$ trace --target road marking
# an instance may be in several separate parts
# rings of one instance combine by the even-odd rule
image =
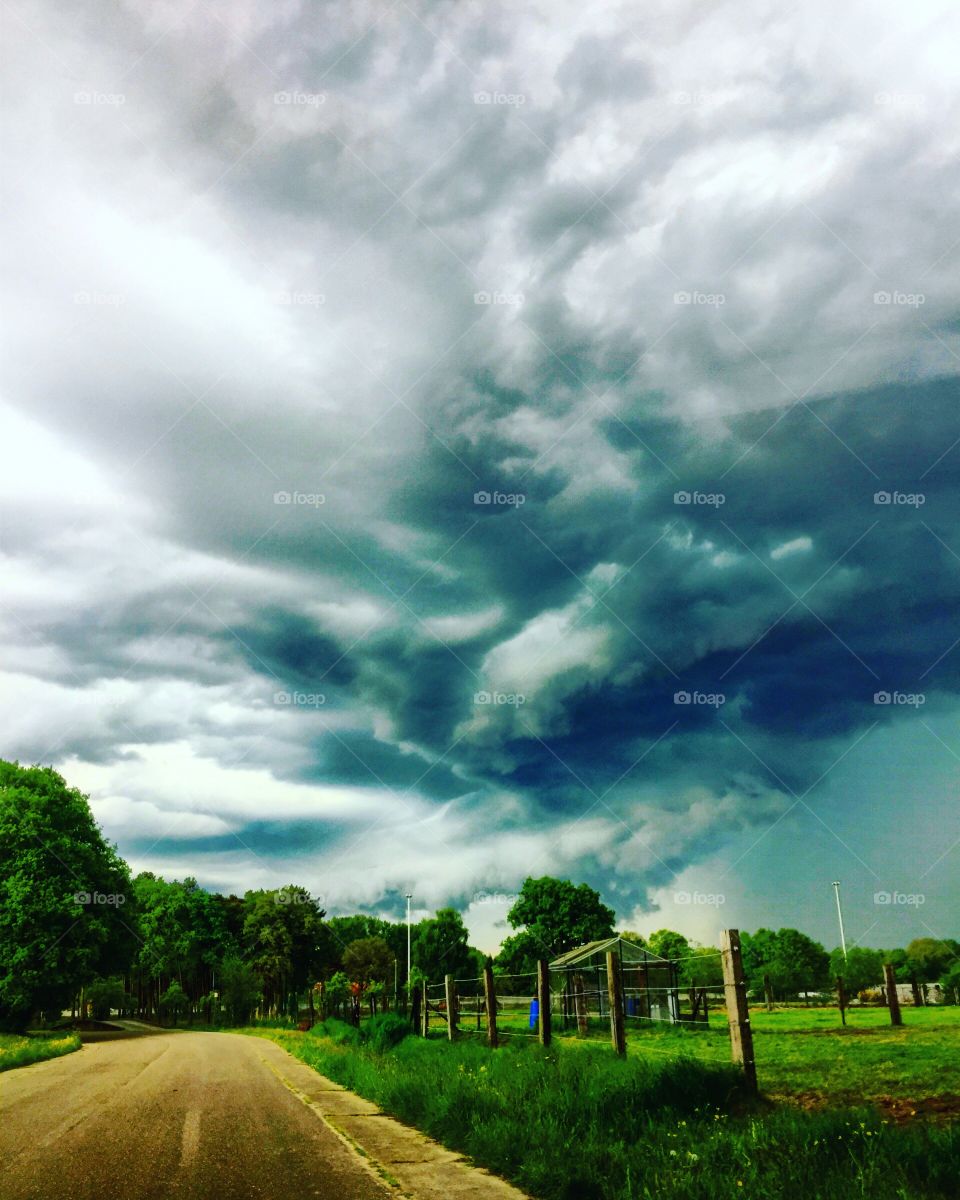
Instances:
[[[185,1117],[182,1135],[181,1149],[180,1168],[184,1169],[190,1166],[199,1148],[201,1114],[199,1109],[194,1109],[187,1112]]]

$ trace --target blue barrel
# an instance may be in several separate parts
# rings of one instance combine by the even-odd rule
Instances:
[[[539,1012],[539,1002],[537,998],[531,999],[529,1014],[529,1025],[530,1029],[534,1029],[538,1026]]]

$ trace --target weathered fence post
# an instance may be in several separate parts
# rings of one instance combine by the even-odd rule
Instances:
[[[487,1020],[487,1038],[490,1048],[496,1048],[498,1044],[497,1015],[497,1003],[492,965],[488,962],[484,968],[483,977],[484,991]]]
[[[421,1006],[421,991],[419,986],[414,986],[410,992],[411,1016],[411,1022],[415,1031],[422,1032],[421,1023],[422,1023]]]
[[[749,1090],[757,1091],[757,1079],[747,996],[742,964],[740,935],[738,929],[722,930],[721,939],[721,952],[724,982],[724,988],[733,1061],[742,1066]]]
[[[766,1008],[769,1013],[773,1010],[773,997],[771,981],[769,974],[764,974],[763,981]]]
[[[538,1030],[539,1043],[544,1046],[550,1046],[552,1032],[551,1017],[552,1017],[550,1004],[551,998],[549,976],[549,963],[541,958],[537,963]]]
[[[429,988],[427,980],[425,978],[422,983],[422,1024],[421,1033],[422,1037],[427,1038],[429,1034]]]
[[[575,1005],[578,1033],[584,1036],[588,1031],[588,1016],[584,974],[576,973],[572,976],[575,992]]]
[[[883,967],[885,980],[888,1006],[892,1025],[899,1026],[903,1024],[893,964],[885,963]]]
[[[455,981],[453,974],[446,974],[445,979],[445,995],[447,1015],[447,1025],[448,1039],[451,1041],[455,1040],[457,1031],[457,997]]]
[[[846,1005],[846,997],[844,988],[843,977],[839,975],[836,978],[836,982],[838,1001],[838,1005],[842,1024],[845,1026],[846,1022],[846,1017],[845,1013]]]
[[[626,1048],[624,1014],[622,982],[620,970],[620,956],[617,952],[607,951],[606,957],[607,981],[611,1028],[611,1041],[616,1054],[626,1055]]]

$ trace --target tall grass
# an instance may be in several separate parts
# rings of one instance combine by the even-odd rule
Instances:
[[[71,1053],[81,1048],[80,1038],[74,1034],[38,1034],[27,1036],[0,1034],[0,1072]]]
[[[334,1021],[307,1034],[261,1030],[308,1064],[543,1200],[721,1200],[736,1196],[805,1200],[956,1200],[960,1163],[960,1128],[888,1125],[871,1109],[811,1113],[753,1102],[743,1093],[738,1073],[731,1066],[701,1064],[685,1057],[617,1060],[608,1049],[586,1045],[542,1047],[516,1039],[494,1053],[475,1040],[455,1043],[408,1038],[389,1048],[375,1049],[376,1041]]]

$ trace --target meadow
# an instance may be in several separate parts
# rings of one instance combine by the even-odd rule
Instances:
[[[473,1035],[451,1043],[442,1037],[394,1039],[403,1031],[399,1019],[391,1016],[368,1022],[362,1033],[335,1020],[307,1032],[263,1027],[246,1031],[273,1039],[306,1063],[543,1200],[703,1200],[735,1196],[844,1200],[854,1195],[885,1200],[954,1200],[960,1169],[960,1124],[924,1116],[914,1102],[925,1097],[949,1095],[942,1072],[960,1034],[960,1022],[951,1010],[929,1010],[900,1032],[885,1028],[865,1009],[862,1031],[840,1031],[835,1010],[757,1014],[756,1046],[763,1097],[745,1094],[738,1072],[725,1060],[729,1044],[717,1022],[704,1033],[653,1029],[634,1032],[625,1060],[594,1039],[558,1038],[545,1050],[532,1039],[515,1036],[494,1052]],[[883,1106],[896,1090],[909,1103],[894,1113]]]
[[[74,1034],[56,1034],[36,1033],[25,1036],[9,1034],[0,1034],[0,1072],[71,1053],[81,1048],[80,1038]]]

